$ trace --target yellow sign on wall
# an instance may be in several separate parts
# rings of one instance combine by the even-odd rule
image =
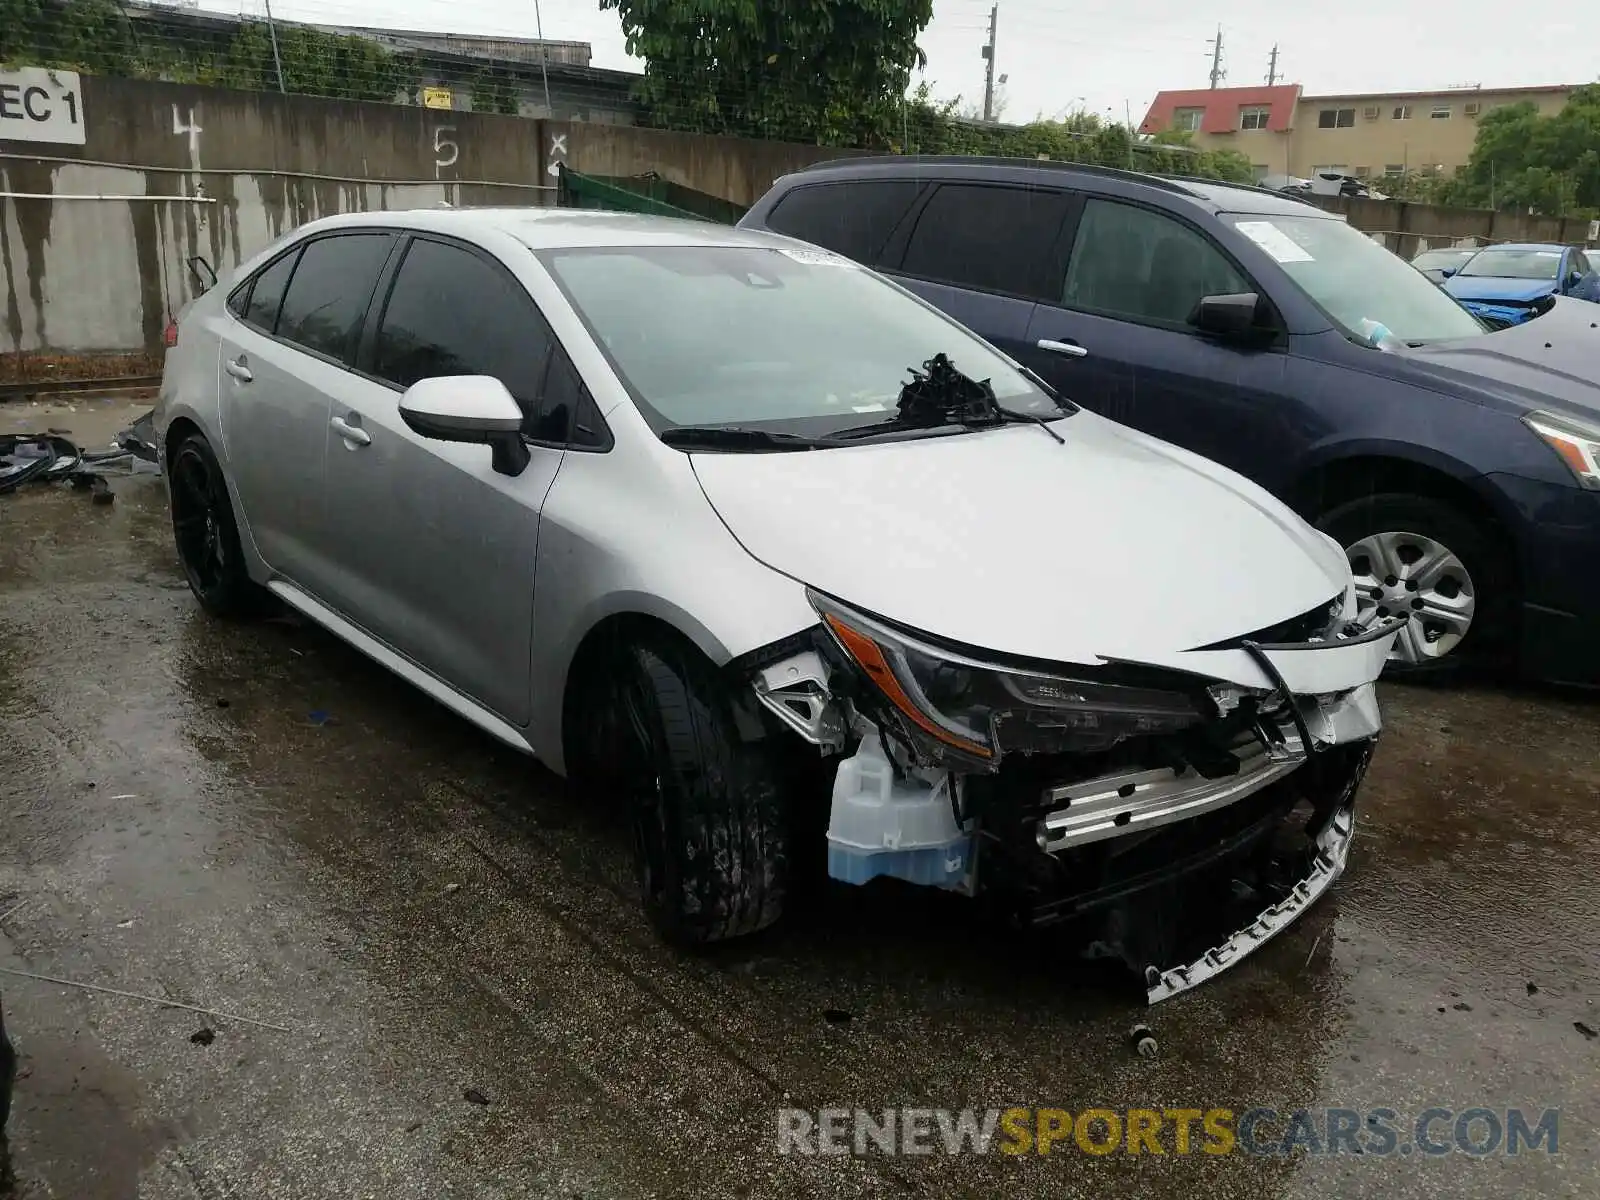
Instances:
[[[453,108],[453,94],[449,88],[439,87],[422,87],[422,100],[423,106],[432,109],[440,109],[449,110]]]

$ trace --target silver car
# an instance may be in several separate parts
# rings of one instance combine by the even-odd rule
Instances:
[[[1137,969],[1152,1001],[1192,986],[1264,940],[1319,896],[1345,865],[1355,800],[1380,723],[1373,689],[1398,625],[1360,630],[1346,555],[1261,489],[1228,470],[1084,411],[925,302],[839,256],[775,235],[623,214],[523,209],[351,214],[310,224],[258,255],[181,314],[155,418],[178,550],[198,601],[219,617],[259,612],[269,600],[299,610],[473,723],[573,780],[580,794],[629,806],[645,910],[664,935],[690,945],[752,933],[776,920],[809,862],[852,884],[885,875],[970,895],[986,891],[1024,923],[1076,920]],[[1197,898],[1243,896],[1246,908],[1220,931],[1170,919],[1208,909]]]

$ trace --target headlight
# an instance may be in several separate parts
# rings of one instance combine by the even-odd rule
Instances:
[[[1600,427],[1541,412],[1534,412],[1523,417],[1524,423],[1553,449],[1572,472],[1580,486],[1590,489],[1600,489]]]
[[[1044,751],[1108,746],[1129,736],[1177,731],[1203,719],[1199,704],[1181,692],[1101,682],[994,666],[918,640],[811,591],[807,594],[836,643],[867,676],[906,723],[945,746],[977,759],[992,760],[1004,749]]]

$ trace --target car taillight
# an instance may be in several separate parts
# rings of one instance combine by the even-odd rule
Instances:
[[[179,331],[177,321],[169,321],[164,332],[164,344],[166,348],[170,348],[175,347],[178,343]]]

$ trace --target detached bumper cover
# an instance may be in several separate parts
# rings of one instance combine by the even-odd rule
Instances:
[[[1262,911],[1253,922],[1192,962],[1160,972],[1147,987],[1147,1003],[1153,1005],[1198,986],[1232,966],[1286,928],[1315,903],[1344,871],[1354,834],[1354,805],[1347,804],[1334,812],[1316,841],[1316,852],[1309,872],[1284,899]]]

